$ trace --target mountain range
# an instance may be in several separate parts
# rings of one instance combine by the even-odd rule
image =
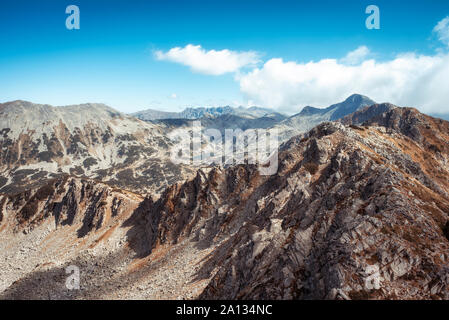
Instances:
[[[299,114],[288,117],[268,109],[255,107],[247,108],[211,108],[187,109],[182,114],[183,118],[142,121],[134,116],[121,113],[103,104],[87,104],[74,106],[56,107],[23,101],[16,101],[0,104],[0,134],[2,138],[0,146],[3,150],[0,154],[0,192],[12,193],[41,185],[50,179],[67,175],[99,180],[112,186],[140,193],[150,193],[157,197],[167,186],[193,176],[196,168],[170,162],[170,148],[174,143],[169,137],[171,131],[182,128],[189,129],[194,120],[200,120],[204,128],[216,128],[222,132],[226,129],[278,129],[281,143],[295,135],[302,134],[321,122],[334,119],[333,114],[346,115],[372,102],[368,98],[358,95],[353,95],[343,102],[324,109],[306,108]]]
[[[449,299],[449,122],[422,114],[416,109],[375,102],[361,95],[353,95],[344,101],[325,108],[306,107],[299,113],[290,117],[262,108],[225,108],[190,110],[182,114],[125,115],[101,104],[55,107],[22,101],[8,102],[0,105],[0,293],[0,299]],[[279,166],[275,175],[263,176],[253,164],[197,166],[170,162],[171,132],[190,126],[193,120],[200,120],[205,128],[277,129],[280,133]],[[69,290],[65,285],[68,266],[77,266],[81,274],[80,290]]]
[[[257,118],[272,114],[285,118],[285,116],[270,109],[252,106],[248,108],[241,107],[235,108],[228,106],[222,107],[203,107],[193,108],[191,107],[187,108],[181,112],[167,112],[150,109],[130,114],[133,116],[141,120],[147,121],[171,119],[199,119],[206,116],[213,117],[224,115],[237,115],[242,117]]]

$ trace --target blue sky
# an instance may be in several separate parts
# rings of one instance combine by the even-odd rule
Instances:
[[[56,105],[102,102],[127,113],[147,108],[179,110],[187,106],[238,104],[255,104],[269,106],[288,112],[295,112],[307,104],[323,106],[353,91],[374,95],[375,99],[421,107],[428,112],[447,113],[443,106],[447,97],[441,88],[435,93],[431,87],[410,98],[406,87],[419,86],[419,82],[434,76],[431,70],[446,68],[447,45],[441,35],[433,31],[436,25],[449,15],[449,0],[419,1],[330,1],[235,0],[131,1],[112,0],[64,1],[1,0],[0,5],[0,102],[20,99]],[[169,52],[174,47],[185,48],[189,45],[195,46],[199,64],[210,50],[228,50],[231,56],[249,52],[255,54],[254,62],[224,73],[213,74],[193,68],[182,58],[186,51],[182,51],[174,58]],[[401,68],[394,80],[383,75],[370,80],[374,88],[358,85],[356,79],[391,68],[390,62],[402,55],[413,53],[417,56],[406,61],[407,65],[430,66],[428,73],[410,83],[403,84],[408,72]],[[334,72],[330,77],[336,83],[342,82],[334,73],[346,72],[354,77],[346,86],[337,88],[332,94],[319,75],[328,69]],[[365,7],[373,3],[380,8],[381,30],[368,30],[365,26]],[[363,68],[338,60],[360,47],[368,48],[356,65],[373,58],[377,65]],[[80,30],[67,30],[65,8],[72,3],[80,8]],[[388,81],[394,81],[401,93],[396,95],[380,88],[388,85]],[[336,59],[338,66],[325,64],[324,59]],[[318,83],[316,92],[309,94],[312,83]],[[439,98],[426,106],[426,100],[435,95]],[[432,80],[438,84],[443,76],[438,75]],[[280,93],[267,92],[269,88],[275,88]],[[306,64],[311,62],[315,63],[310,71]],[[416,58],[420,56],[428,57],[430,61]],[[302,76],[312,73],[306,80]]]

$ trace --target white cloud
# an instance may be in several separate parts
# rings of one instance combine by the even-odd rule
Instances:
[[[447,16],[447,17],[438,22],[438,24],[434,27],[433,32],[437,34],[439,40],[446,45],[449,46],[449,16]]]
[[[364,94],[379,102],[390,102],[397,105],[415,107],[426,113],[449,113],[449,53],[440,50],[434,55],[419,55],[412,53],[400,54],[388,61],[378,61],[369,58],[370,50],[365,46],[361,46],[340,59],[326,59],[301,63],[275,58],[266,61],[263,66],[257,67],[258,56],[254,51],[238,52],[225,49],[220,51],[212,50],[206,51],[199,46],[189,45],[183,48],[175,47],[166,52],[158,51],[154,54],[157,59],[180,63],[190,67],[193,71],[213,75],[218,75],[233,72],[242,92],[249,104],[276,108],[286,112],[297,112],[306,105],[324,107],[343,100],[353,93]],[[437,23],[433,30],[440,41],[449,47],[449,16]],[[239,71],[244,67],[254,67],[248,72]]]
[[[190,67],[192,71],[210,75],[221,75],[226,73],[237,72],[242,68],[248,66],[253,66],[259,62],[257,53],[252,51],[242,52],[233,51],[226,49],[218,51],[214,50],[205,51],[200,45],[189,44],[183,48],[179,47],[173,48],[166,52],[158,51],[155,52],[155,57],[159,60],[164,60],[179,63]]]
[[[365,46],[360,46],[355,50],[350,52],[342,59],[341,60],[342,63],[351,65],[355,65],[361,63],[367,56],[370,52],[370,50]]]
[[[366,95],[379,102],[390,102],[403,106],[419,107],[422,112],[449,113],[449,55],[421,56],[413,54],[403,54],[390,61],[380,62],[373,60],[366,60],[357,65],[346,65],[335,59],[326,59],[315,62],[302,63],[292,62],[285,62],[281,59],[272,59],[266,62],[261,68],[257,68],[239,78],[240,88],[247,98],[262,106],[271,106],[287,112],[298,112],[303,106],[308,105],[323,107],[342,100],[354,93],[360,93]]]

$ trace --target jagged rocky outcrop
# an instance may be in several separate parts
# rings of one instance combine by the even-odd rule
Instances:
[[[71,226],[80,225],[77,233],[81,238],[92,231],[100,229],[108,220],[117,216],[134,201],[134,209],[143,197],[136,194],[118,189],[113,189],[104,184],[89,180],[67,177],[51,180],[41,187],[12,195],[0,195],[1,209],[2,215],[5,219],[1,224],[9,224],[9,231],[28,233],[47,219],[51,217],[54,221],[55,228],[67,225]]]
[[[31,299],[76,298],[73,294],[65,288],[66,267],[70,265],[86,266],[83,270],[85,277],[88,275],[99,280],[104,272],[113,266],[102,268],[109,259],[98,257],[113,256],[123,250],[122,245],[126,243],[125,238],[133,239],[133,233],[126,229],[120,227],[139,207],[143,200],[142,196],[126,191],[112,188],[104,184],[89,180],[70,177],[54,179],[43,186],[12,195],[0,195],[0,211],[3,218],[0,222],[0,266],[2,273],[0,280],[0,299]],[[127,258],[126,251],[120,258],[120,263],[125,263]],[[89,274],[86,267],[96,269]]]

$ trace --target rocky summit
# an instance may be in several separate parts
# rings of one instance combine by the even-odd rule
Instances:
[[[36,104],[24,101],[14,101],[0,105],[0,192],[12,194],[38,186],[42,186],[52,179],[65,176],[75,176],[99,180],[110,185],[142,193],[151,193],[156,195],[169,185],[190,176],[194,173],[191,169],[180,165],[175,165],[169,160],[170,156],[169,152],[172,141],[167,137],[164,127],[139,120],[121,113],[103,104],[89,104],[59,107]]]
[[[156,195],[110,183],[108,176],[47,175],[39,184],[20,184],[21,188],[0,194],[0,299],[449,299],[449,122],[422,114],[415,109],[398,107],[388,104],[362,104],[335,120],[322,122],[303,134],[294,136],[283,143],[279,152],[279,169],[275,175],[262,176],[256,166],[248,164],[191,169],[195,175],[170,184]],[[4,186],[13,187],[19,164],[35,171],[39,163],[61,161],[60,167],[69,168],[69,160],[76,164],[90,153],[81,146],[108,145],[101,137],[107,133],[124,144],[124,152],[128,152],[132,141],[143,144],[138,130],[154,130],[154,137],[164,141],[164,135],[149,123],[123,116],[109,114],[109,120],[88,132],[89,124],[80,132],[56,118],[50,125],[60,130],[54,136],[49,132],[25,132],[13,127],[13,121],[3,119],[3,147],[13,146],[16,153],[2,156]],[[67,268],[74,266],[80,270],[80,288],[72,291],[66,286]],[[145,162],[135,160],[127,163],[134,175],[126,175],[131,180],[140,174],[136,169]],[[46,158],[39,158],[42,146],[51,144],[54,152]],[[101,169],[103,154],[99,154],[89,174]],[[33,134],[43,137],[39,145],[27,142]],[[135,130],[127,143],[125,127]],[[61,150],[59,146],[73,146],[73,154]],[[111,154],[116,155],[115,144],[111,144]],[[311,108],[304,113],[317,113]]]

